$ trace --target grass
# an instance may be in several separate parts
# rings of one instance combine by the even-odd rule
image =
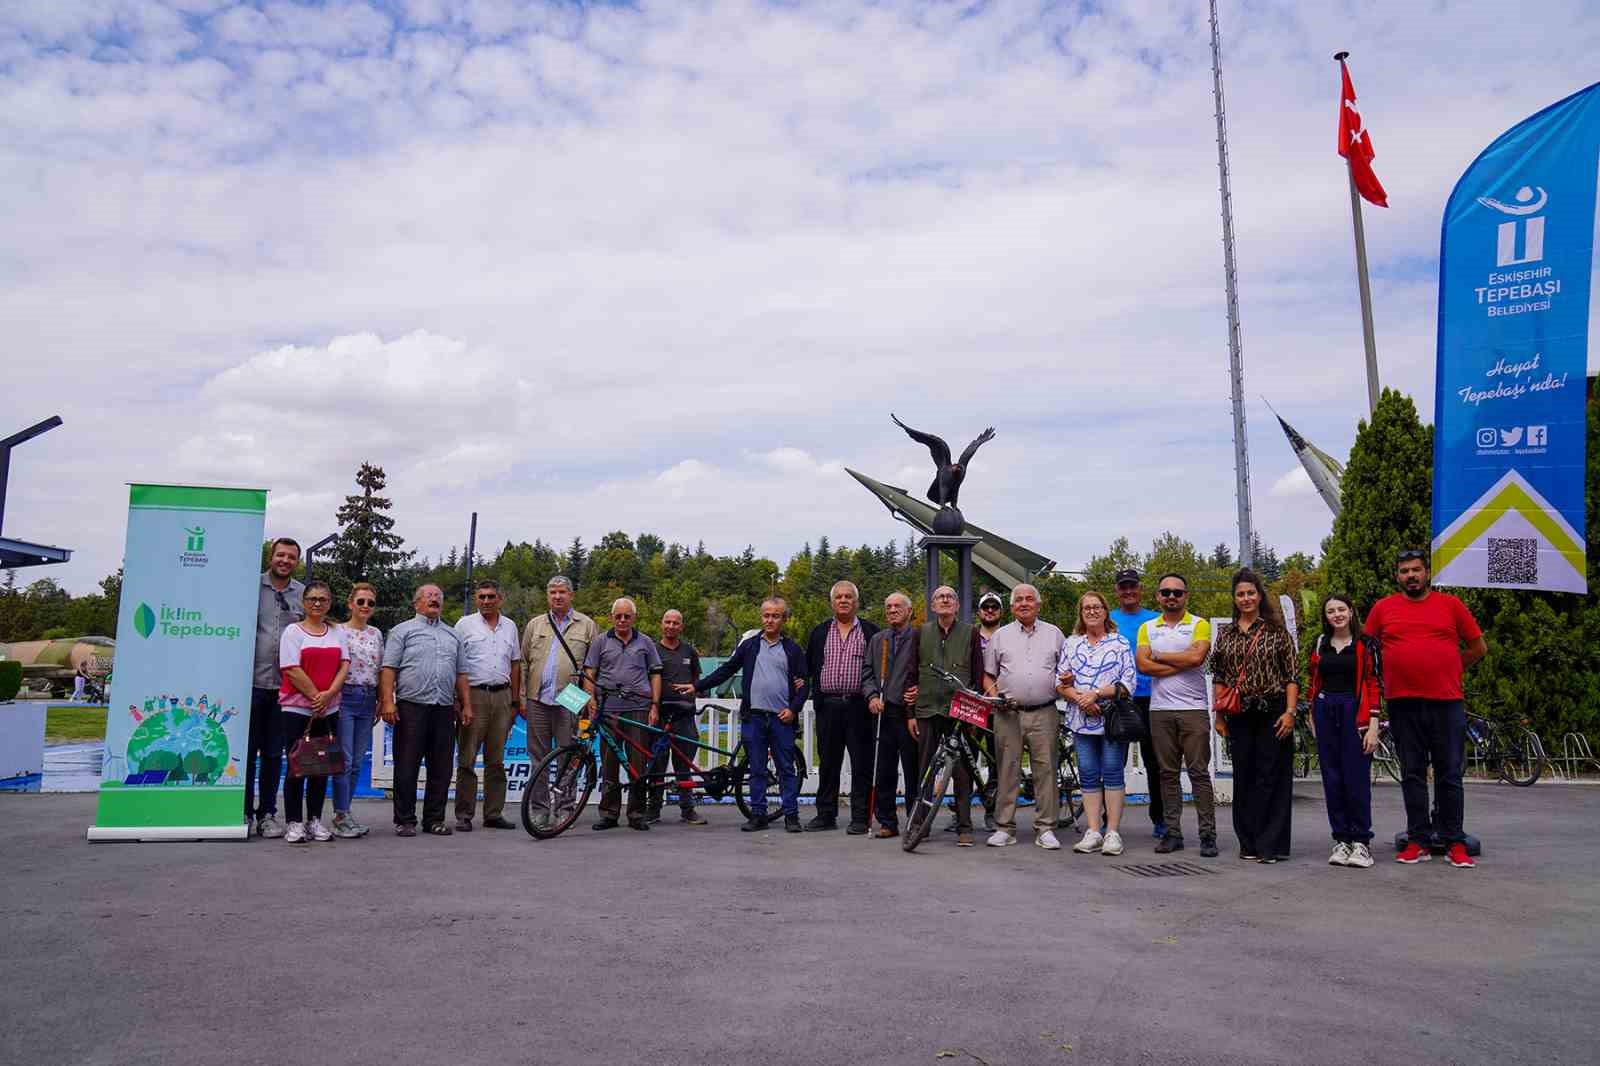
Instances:
[[[103,707],[52,706],[47,712],[45,738],[47,743],[55,743],[103,739],[105,735],[107,710]]]

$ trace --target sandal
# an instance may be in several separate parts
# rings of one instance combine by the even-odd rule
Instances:
[[[451,835],[453,831],[449,826],[441,822],[426,827],[424,831],[429,834],[434,835]]]
[[[417,831],[415,825],[407,824],[395,826],[395,832],[398,837],[414,837]]]

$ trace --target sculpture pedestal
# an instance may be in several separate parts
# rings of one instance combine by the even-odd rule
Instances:
[[[981,538],[967,535],[929,535],[921,539],[918,544],[925,554],[925,601],[928,617],[932,617],[931,602],[934,591],[943,583],[940,576],[940,561],[947,551],[956,557],[958,568],[957,590],[959,609],[959,619],[963,622],[971,622],[973,613],[972,600],[972,554],[974,546],[981,542]]]

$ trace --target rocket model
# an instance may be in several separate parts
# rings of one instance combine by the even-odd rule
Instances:
[[[1336,517],[1340,512],[1341,483],[1344,471],[1342,464],[1313,445],[1273,410],[1274,414],[1294,453],[1307,473],[1312,483]]]

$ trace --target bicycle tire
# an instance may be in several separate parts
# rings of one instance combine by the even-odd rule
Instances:
[[[729,763],[730,768],[736,768],[733,777],[734,797],[737,808],[747,820],[754,816],[748,797],[748,754],[744,741],[739,742]],[[768,798],[767,813],[770,818],[775,810],[781,810],[781,787],[773,754],[769,750],[766,794]],[[807,772],[806,761],[798,742],[793,746],[792,754],[797,782],[804,782]]]
[[[942,804],[943,797],[950,786],[958,760],[942,752],[930,765],[912,808],[908,812],[906,830],[902,837],[902,849],[908,853],[913,852],[928,836]]]
[[[553,750],[545,755],[534,768],[523,790],[521,813],[524,828],[535,839],[550,839],[559,835],[574,824],[584,809],[595,786],[597,774],[593,754],[586,744],[574,743]],[[532,810],[532,782],[542,778],[548,782],[547,794],[551,819],[543,821],[535,820]]]
[[[1070,828],[1075,831],[1079,820],[1084,812],[1081,783],[1075,759],[1075,748],[1069,745],[1058,751],[1057,781],[1058,787],[1058,811],[1055,828]]]
[[[1548,762],[1537,735],[1526,728],[1507,729],[1503,728],[1497,731],[1491,749],[1491,758],[1497,765],[1497,774],[1500,779],[1516,787],[1530,787],[1541,777]]]
[[[1381,768],[1396,784],[1401,782],[1402,776],[1397,754],[1393,746],[1392,740],[1388,735],[1380,733],[1378,743],[1373,755],[1374,775],[1376,778],[1376,769]]]

